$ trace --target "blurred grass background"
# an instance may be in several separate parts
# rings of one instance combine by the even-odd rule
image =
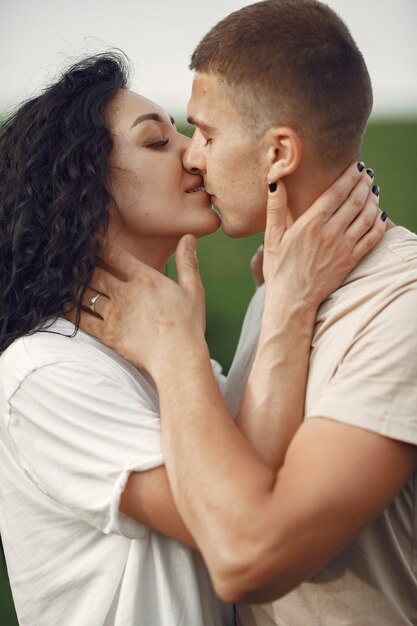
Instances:
[[[220,362],[226,372],[230,365],[238,338],[246,307],[254,291],[254,285],[249,269],[249,260],[263,238],[259,235],[242,240],[231,240],[220,231],[214,235],[198,242],[198,254],[201,272],[206,291],[207,311],[207,338],[212,356]],[[417,232],[417,214],[413,183],[417,161],[417,119],[409,121],[374,121],[369,125],[363,148],[362,157],[368,167],[372,167],[376,174],[376,181],[381,188],[380,207],[387,211],[391,220]],[[0,626],[15,626],[17,623],[9,590],[5,565],[0,561]],[[190,128],[179,123],[179,129],[189,135]],[[169,262],[169,275],[174,276],[175,272],[173,263]]]

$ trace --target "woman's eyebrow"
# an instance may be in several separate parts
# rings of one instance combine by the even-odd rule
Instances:
[[[149,120],[155,121],[161,123],[165,121],[158,113],[146,113],[148,114],[143,114],[137,117],[131,126],[131,129],[138,125],[140,123]],[[175,120],[171,117],[170,118],[172,125],[175,125]]]

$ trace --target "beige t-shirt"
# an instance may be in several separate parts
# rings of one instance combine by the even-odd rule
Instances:
[[[391,438],[417,444],[417,236],[400,226],[388,231],[377,246],[348,277],[344,284],[319,309],[313,339],[306,402],[306,417],[321,416],[370,430]],[[238,610],[240,626],[393,626],[417,624],[417,475],[414,475],[378,518],[333,560],[311,578],[286,596],[272,603],[255,606],[241,605]],[[253,359],[258,337],[264,296],[262,287],[255,295],[246,317],[239,346],[227,381],[225,395],[231,411],[236,413]]]

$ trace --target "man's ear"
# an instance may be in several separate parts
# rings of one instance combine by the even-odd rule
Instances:
[[[269,169],[267,176],[268,181],[273,182],[278,180],[295,172],[300,164],[303,150],[303,146],[301,138],[298,132],[292,128],[285,126],[271,128],[267,133],[267,149]]]

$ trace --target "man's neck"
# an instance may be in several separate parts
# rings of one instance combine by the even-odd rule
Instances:
[[[287,192],[289,209],[287,213],[287,227],[289,227],[310,207],[325,190],[331,186],[344,171],[345,167],[343,167],[338,170],[325,170],[322,168],[306,168],[306,171],[300,168],[293,174],[285,179],[285,185]],[[390,230],[397,225],[388,219],[386,222],[386,230]]]
[[[289,208],[287,222],[288,227],[301,216],[316,200],[327,188],[331,186],[344,170],[344,168],[337,170],[326,170],[322,168],[302,166],[293,174],[285,179],[285,186],[287,191]]]

